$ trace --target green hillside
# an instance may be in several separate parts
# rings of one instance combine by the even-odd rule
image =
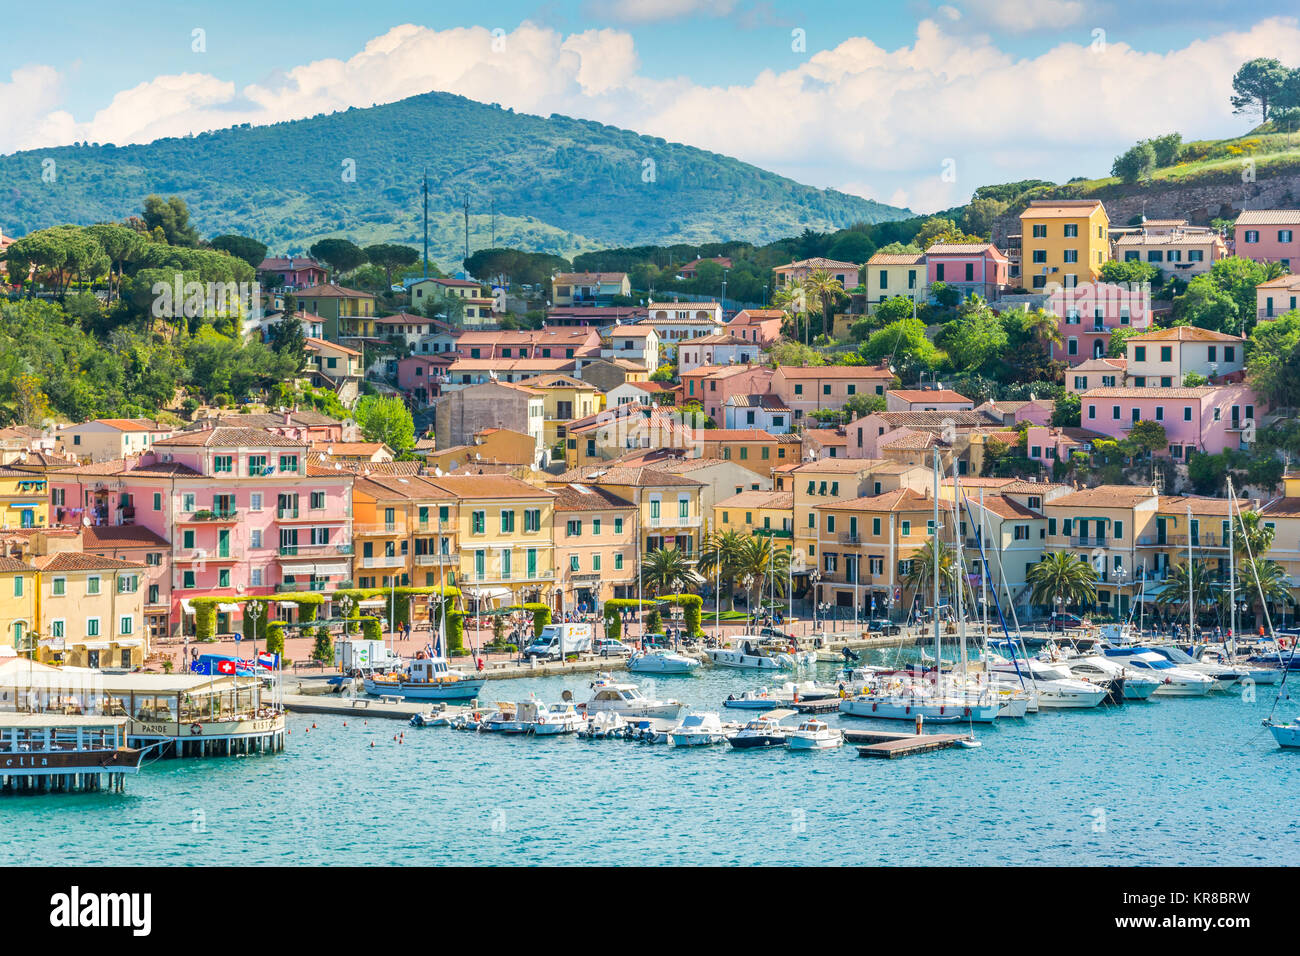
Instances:
[[[345,234],[359,242],[420,242],[420,178],[426,166],[430,177],[431,255],[446,264],[460,259],[464,238],[463,202],[470,198],[470,251],[491,245],[490,210],[495,204],[497,245],[568,255],[602,246],[732,239],[767,242],[808,229],[823,230],[905,217],[907,211],[829,190],[808,187],[731,158],[590,121],[525,115],[445,93],[428,93],[394,103],[261,127],[245,126],[137,146],[85,145],[0,156],[0,225],[15,235],[54,224],[116,221],[137,211],[145,194],[184,196],[203,233],[239,232],[260,238],[275,250],[300,250],[323,236]],[[53,158],[58,181],[41,181],[42,162]],[[345,181],[345,161],[355,162],[355,181]]]

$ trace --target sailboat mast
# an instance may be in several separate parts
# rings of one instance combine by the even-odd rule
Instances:
[[[965,572],[959,504],[961,493],[957,471],[954,466],[954,511],[953,515],[955,550],[955,566],[957,582],[955,604],[959,633],[961,673],[964,680],[967,670],[966,625],[964,614],[964,602]]]
[[[1230,651],[1236,636],[1235,575],[1235,564],[1233,502],[1235,497],[1231,477],[1227,481],[1227,488],[1229,496],[1229,512],[1227,545],[1229,549],[1229,571],[1228,584],[1230,603],[1230,623],[1227,646]]]
[[[939,537],[939,485],[940,477],[938,451],[937,446],[933,455],[933,529],[931,542],[932,550],[933,582],[934,647],[936,668],[936,690],[938,686],[938,677],[940,669],[940,632],[939,613],[940,591],[938,535]]]
[[[1195,628],[1195,608],[1194,604],[1192,538],[1191,527],[1192,517],[1191,506],[1187,505],[1188,568],[1189,627],[1188,637],[1190,641]]]

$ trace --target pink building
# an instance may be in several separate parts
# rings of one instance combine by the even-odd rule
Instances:
[[[974,408],[974,401],[951,389],[891,389],[886,391],[886,411],[933,411],[970,410]]]
[[[725,420],[724,407],[732,396],[762,395],[772,391],[773,370],[765,366],[701,366],[681,374],[682,401],[686,403],[697,401],[701,403],[705,414],[719,424]]]
[[[1170,446],[1160,454],[1170,455],[1175,461],[1184,461],[1194,452],[1219,453],[1227,449],[1246,449],[1253,440],[1258,408],[1254,392],[1245,385],[1156,388],[1093,388],[1082,394],[1081,426],[1118,440],[1126,437],[1137,421],[1154,421],[1164,426]]]
[[[52,518],[57,523],[145,527],[170,543],[171,581],[169,619],[171,632],[193,627],[192,596],[227,593],[233,598],[306,590],[322,591],[340,586],[351,573],[351,492],[353,476],[350,472],[308,465],[308,444],[254,428],[219,427],[183,433],[159,442],[141,457],[70,468],[51,474]],[[218,631],[228,631],[238,626],[239,606],[231,604],[218,614]]]
[[[1090,452],[1093,440],[1108,437],[1101,433],[1082,428],[1066,427],[1046,427],[1032,424],[1026,431],[1027,458],[1051,466],[1056,460],[1068,461],[1074,451]]]
[[[265,258],[259,266],[258,271],[264,275],[276,275],[282,279],[282,288],[286,291],[292,291],[326,283],[328,278],[328,272],[324,266],[307,256],[296,257],[295,256]]]
[[[1279,262],[1290,269],[1294,260],[1300,266],[1300,210],[1244,210],[1234,224],[1234,255],[1260,262]]]
[[[926,250],[925,257],[928,284],[942,282],[961,291],[963,299],[976,293],[988,300],[996,299],[1008,284],[1010,263],[1007,257],[991,243],[938,243]]]
[[[1055,402],[1046,399],[989,401],[976,408],[976,411],[1001,420],[1005,427],[1011,428],[1022,422],[1027,422],[1033,425],[1044,426],[1048,425],[1055,408]]]
[[[764,346],[775,344],[780,339],[782,326],[785,316],[780,309],[747,309],[739,312],[727,324],[728,331],[740,338]]]
[[[1149,329],[1152,322],[1149,289],[1116,284],[1083,282],[1071,288],[1058,287],[1051,293],[1045,308],[1059,317],[1059,330],[1063,344],[1050,346],[1051,358],[1075,366],[1090,360],[1105,357],[1108,353],[1111,333],[1118,328]]]

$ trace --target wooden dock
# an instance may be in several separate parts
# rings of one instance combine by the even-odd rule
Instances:
[[[863,745],[858,747],[859,756],[891,759],[955,747],[960,741],[971,739],[970,735],[954,734],[923,734],[874,731],[844,730],[845,742]]]
[[[841,699],[837,696],[819,697],[796,701],[792,700],[782,706],[788,706],[803,714],[821,714],[838,712]]]

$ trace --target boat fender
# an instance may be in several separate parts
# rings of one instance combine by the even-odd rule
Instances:
[[[940,712],[939,712],[941,716],[945,714],[946,706],[947,705],[941,705],[940,710]],[[966,712],[969,713],[969,707]]]
[[[971,709],[968,705],[964,711],[964,716],[970,716],[971,714]]]
[[[878,703],[874,702],[873,701],[872,708],[872,712],[876,712],[878,708]]]
[[[905,709],[905,714],[910,714],[911,709],[909,704]]]

